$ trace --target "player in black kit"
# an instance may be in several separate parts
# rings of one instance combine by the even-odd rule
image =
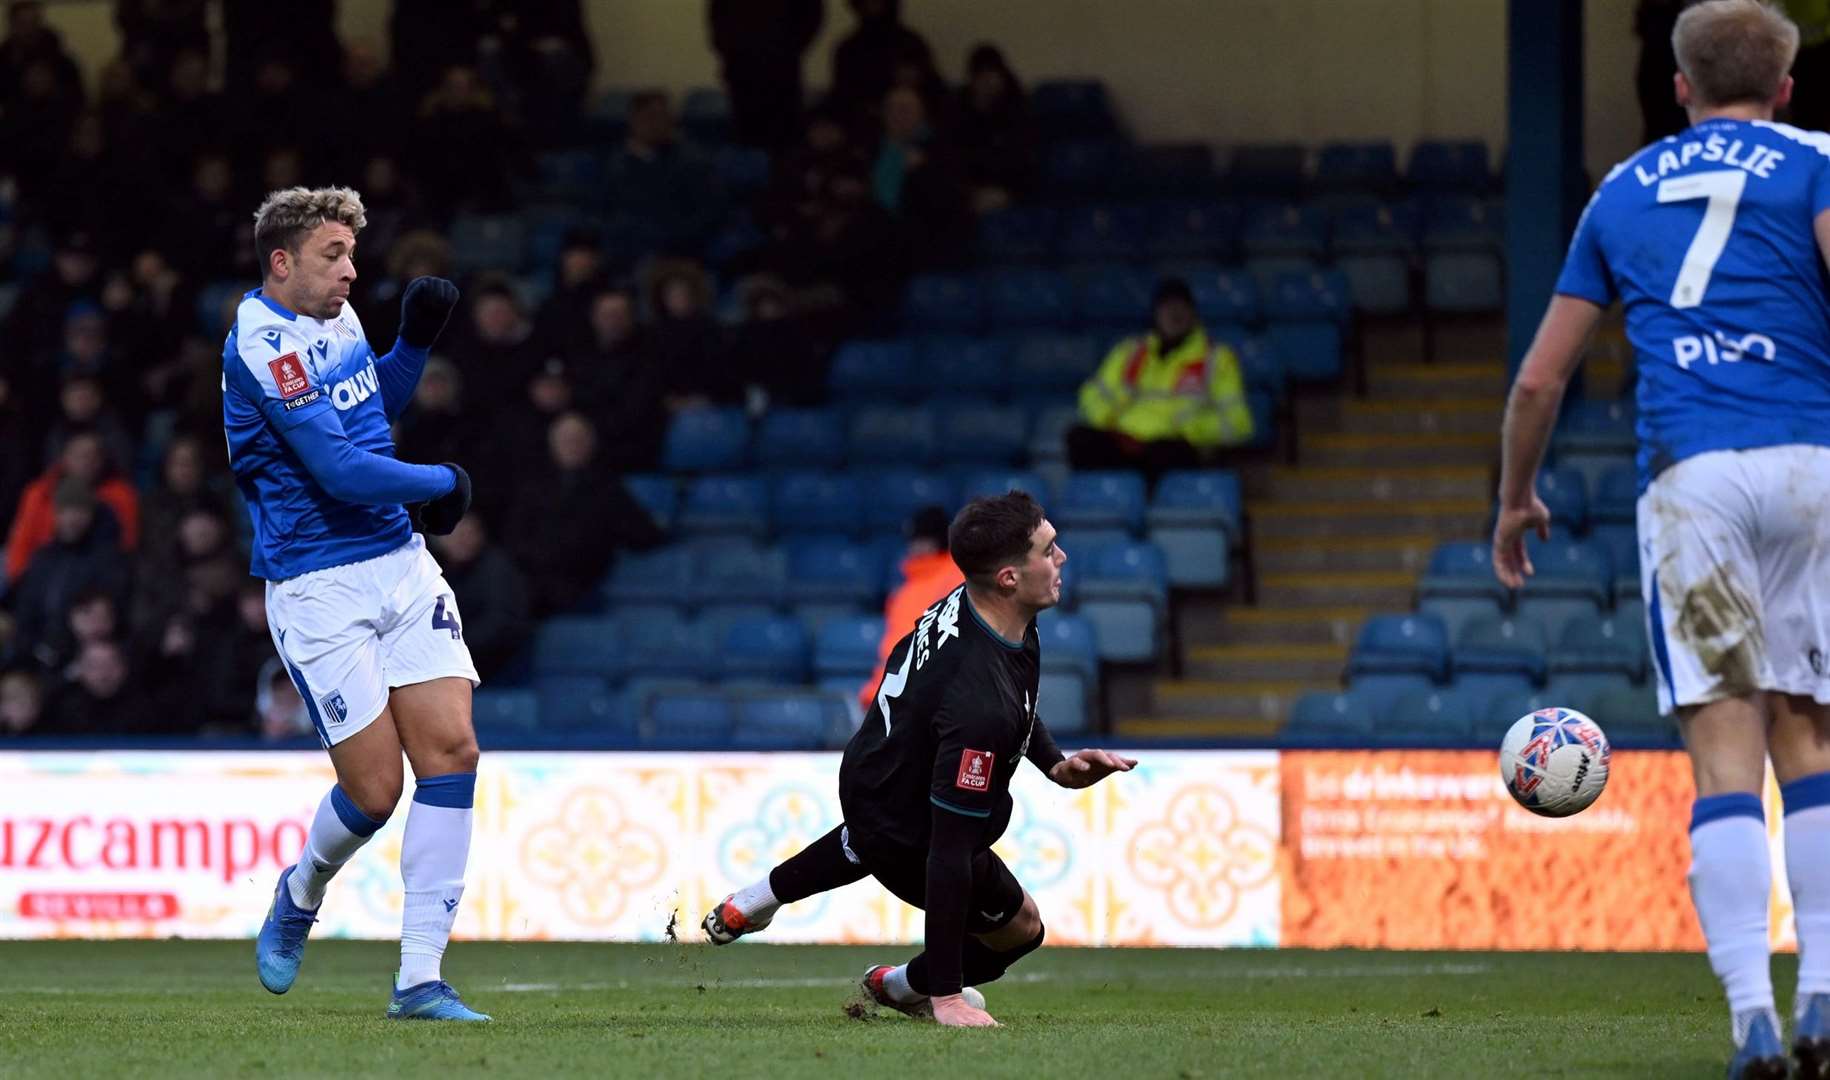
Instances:
[[[925,950],[905,965],[871,967],[863,987],[878,1003],[951,1026],[995,1026],[980,997],[962,990],[993,981],[1044,941],[1044,928],[1037,906],[991,847],[1005,831],[1011,814],[1010,780],[1025,757],[1061,786],[1080,789],[1137,763],[1097,749],[1064,757],[1036,713],[1040,650],[1035,615],[1059,602],[1062,552],[1039,504],[1024,492],[975,499],[957,514],[949,530],[949,547],[967,582],[931,607],[891,652],[876,700],[844,752],[839,781],[844,822],[757,882],[727,898],[703,920],[707,936],[718,945],[766,928],[780,906],[872,876],[901,900],[926,911]]]

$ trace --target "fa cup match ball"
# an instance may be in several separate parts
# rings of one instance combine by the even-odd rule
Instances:
[[[1535,711],[1518,719],[1503,739],[1498,758],[1502,779],[1516,802],[1534,813],[1550,817],[1565,817],[1582,811],[1599,797],[1607,782],[1611,750],[1605,734],[1591,718],[1573,709],[1554,707]]]

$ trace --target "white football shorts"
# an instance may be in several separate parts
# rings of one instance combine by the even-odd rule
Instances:
[[[1830,701],[1830,447],[1784,445],[1750,450],[1709,452],[1681,461],[1656,477],[1636,504],[1642,583],[1661,712],[1768,690]]]
[[[266,610],[274,644],[305,703],[322,742],[327,749],[362,731],[384,711],[390,689],[446,677],[466,677],[474,688],[480,681],[464,640],[456,598],[418,533],[407,543],[385,555],[352,564],[327,568],[266,585]]]

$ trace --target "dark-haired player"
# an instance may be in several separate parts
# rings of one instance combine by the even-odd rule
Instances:
[[[1114,772],[1130,771],[1136,761],[1094,749],[1065,758],[1036,714],[1040,651],[1035,616],[1059,601],[1063,553],[1039,503],[1021,491],[1004,495],[974,499],[950,525],[947,544],[966,581],[923,613],[911,632],[894,647],[871,709],[844,752],[839,781],[844,823],[711,911],[702,924],[713,943],[724,944],[767,926],[780,906],[872,876],[901,900],[925,910],[925,950],[904,965],[875,965],[863,976],[863,988],[878,1003],[951,1026],[994,1026],[995,1019],[962,997],[962,988],[991,982],[1044,941],[1039,908],[992,849],[1012,815],[1009,782],[1025,756],[1063,787],[1086,787]]]

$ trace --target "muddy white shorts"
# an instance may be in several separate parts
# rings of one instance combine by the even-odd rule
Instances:
[[[1743,451],[1716,451],[1689,458],[1663,471],[1636,503],[1642,584],[1662,712],[1767,690],[1830,700],[1830,447],[1786,445]]]
[[[385,556],[311,572],[266,586],[266,611],[275,646],[304,701],[323,744],[329,748],[363,730],[383,712],[391,689],[444,677],[463,677],[476,686],[479,679],[465,643],[456,599],[419,534]]]

